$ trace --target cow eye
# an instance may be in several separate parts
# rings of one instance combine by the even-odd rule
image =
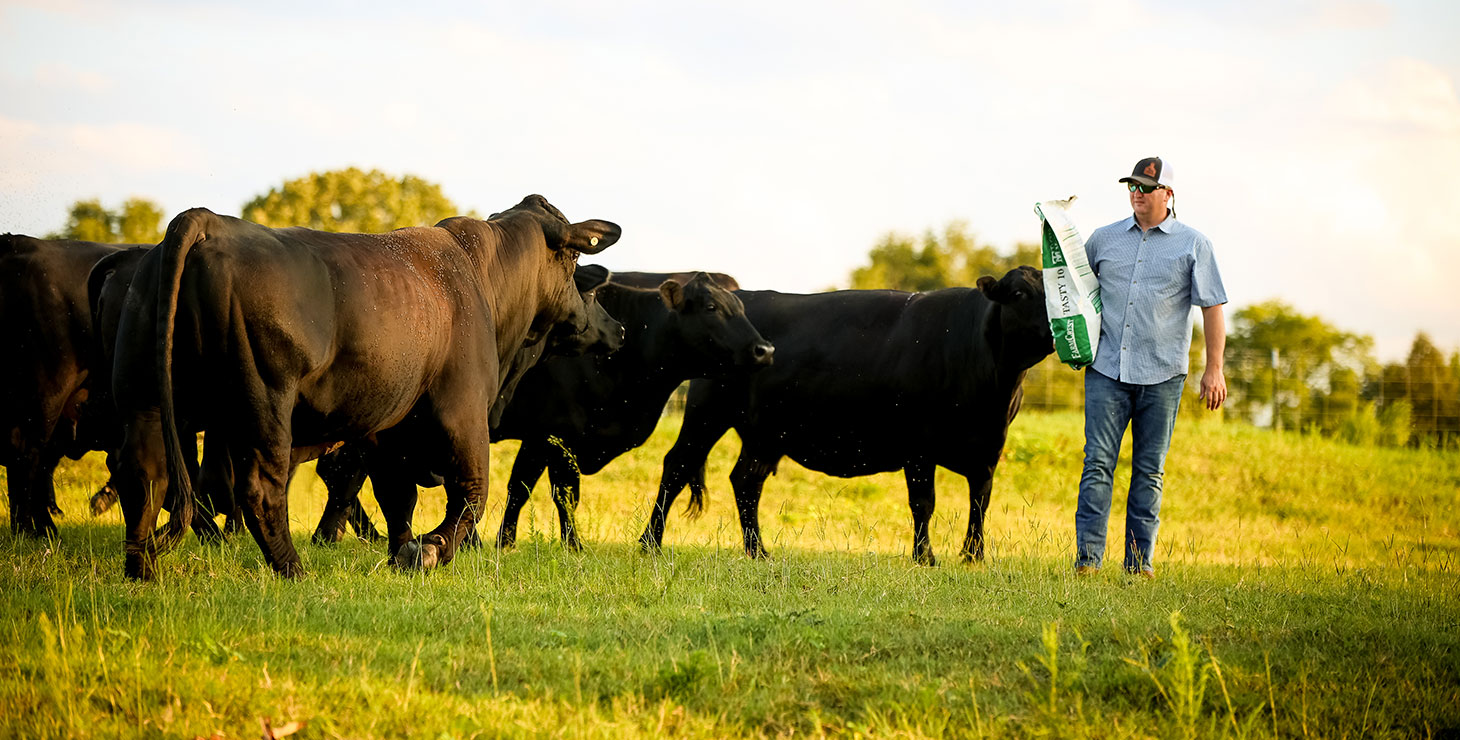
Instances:
[[[708,312],[713,312],[717,311],[717,305],[711,302],[706,304],[705,309]]]

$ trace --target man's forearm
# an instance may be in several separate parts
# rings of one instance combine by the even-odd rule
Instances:
[[[1220,370],[1224,368],[1225,333],[1225,325],[1223,305],[1219,305],[1201,308],[1203,320],[1203,330],[1206,354],[1205,362],[1207,367]]]

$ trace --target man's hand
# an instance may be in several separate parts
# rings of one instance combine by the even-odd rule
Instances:
[[[1207,410],[1215,410],[1221,407],[1227,396],[1227,387],[1223,371],[1225,343],[1225,323],[1222,304],[1201,308],[1206,354],[1206,369],[1201,380],[1200,398],[1204,400]]]
[[[1208,410],[1215,410],[1221,407],[1227,396],[1227,387],[1223,371],[1219,368],[1209,366],[1202,376],[1200,398],[1205,401],[1205,405]]]

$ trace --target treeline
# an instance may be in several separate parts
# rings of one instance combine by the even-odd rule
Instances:
[[[1427,446],[1448,449],[1460,448],[1460,350],[1447,355],[1422,333],[1416,336],[1405,362],[1381,364],[1373,357],[1371,338],[1342,331],[1318,317],[1304,315],[1277,299],[1230,311],[1225,368],[1230,394],[1225,417],[1253,424],[1338,437],[1359,444]],[[312,174],[286,182],[244,203],[239,213],[245,219],[269,226],[298,226],[342,232],[378,232],[408,226],[423,226],[462,213],[437,185],[410,175],[399,177],[351,168]],[[919,237],[889,233],[870,250],[867,264],[852,271],[851,288],[888,288],[916,291],[973,285],[980,275],[1000,276],[1017,265],[1040,266],[1040,245],[1020,242],[1010,252],[979,243],[965,222],[952,222],[940,232],[930,230]],[[155,243],[161,240],[165,214],[159,206],[143,198],[131,198],[114,211],[104,208],[98,199],[74,203],[63,229],[49,237],[113,243]],[[1058,363],[1053,356],[1031,370],[1024,383],[1026,409],[1077,409],[1083,406],[1083,376]],[[1194,325],[1192,376],[1201,373],[1203,341]],[[1183,414],[1198,414],[1194,381],[1183,404]]]
[[[375,233],[411,226],[427,226],[456,215],[478,216],[474,211],[462,211],[442,193],[441,186],[411,175],[397,177],[374,170],[347,169],[316,173],[288,181],[244,203],[238,213],[244,219],[272,227],[300,226],[335,232]],[[154,202],[135,197],[128,200],[116,211],[108,210],[96,199],[79,201],[72,205],[63,230],[47,236],[54,239],[72,239],[108,243],[159,243],[168,215]]]
[[[1343,331],[1316,316],[1304,315],[1279,299],[1230,310],[1224,367],[1230,394],[1224,417],[1258,425],[1337,437],[1358,444],[1460,448],[1460,350],[1447,355],[1422,332],[1415,337],[1405,362],[1382,364],[1374,358],[1372,338]],[[851,288],[887,288],[918,291],[973,284],[980,275],[1000,276],[1019,264],[1040,266],[1039,244],[1021,243],[1007,253],[979,243],[964,222],[952,222],[940,233],[931,230],[918,237],[889,233],[871,249],[867,264],[852,271]],[[1025,409],[1077,409],[1083,407],[1083,375],[1068,369],[1051,356],[1025,376]],[[1194,321],[1190,381],[1203,370],[1203,337]],[[1197,415],[1195,382],[1189,382],[1182,414]]]

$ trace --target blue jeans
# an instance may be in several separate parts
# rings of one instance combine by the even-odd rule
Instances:
[[[1132,475],[1126,510],[1126,543],[1124,567],[1130,573],[1151,569],[1158,528],[1164,466],[1184,386],[1185,374],[1154,385],[1128,384],[1108,377],[1092,369],[1085,370],[1085,458],[1075,518],[1076,532],[1076,565],[1099,567],[1103,561],[1115,470],[1125,429],[1130,425],[1132,436]]]

